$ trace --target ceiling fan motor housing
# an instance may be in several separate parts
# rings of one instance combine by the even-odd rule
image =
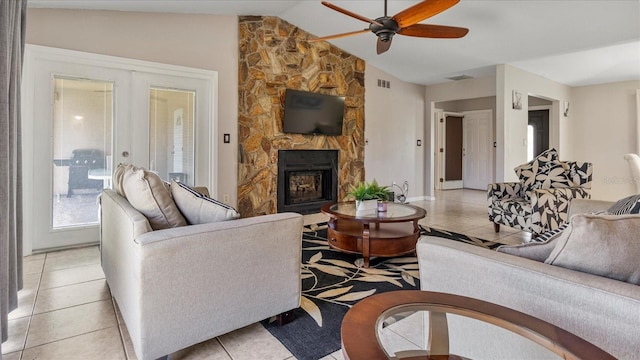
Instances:
[[[389,17],[381,17],[374,20],[384,26],[380,26],[373,23],[370,24],[369,29],[380,38],[380,40],[384,42],[389,41],[392,37],[394,35],[400,30],[400,28],[396,21]]]

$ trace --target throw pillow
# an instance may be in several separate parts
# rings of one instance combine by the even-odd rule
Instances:
[[[563,224],[557,229],[546,232],[534,238],[528,243],[513,245],[504,245],[500,246],[496,249],[497,251],[541,262],[543,262],[547,259],[554,249],[556,245],[556,240],[562,236],[564,231],[568,226],[568,224]]]
[[[172,181],[170,188],[174,199],[179,209],[187,220],[189,224],[198,224],[209,223],[240,218],[240,214],[232,207],[228,205],[213,199],[194,190],[185,184]]]
[[[557,244],[553,251],[545,261],[545,263],[602,276],[640,285],[640,264],[638,260],[640,256],[640,215],[599,215],[577,214],[572,217],[570,225],[557,240]]]
[[[133,167],[131,164],[119,163],[113,173],[112,178],[113,189],[119,196],[125,197],[123,186],[123,181],[124,173],[129,169]]]
[[[608,213],[617,215],[628,214],[640,214],[640,194],[636,194],[638,195],[633,195],[622,199],[618,201],[607,210]]]
[[[124,171],[122,183],[124,194],[131,205],[144,215],[148,220],[152,229],[157,230],[182,226],[186,225],[187,223],[172,198],[170,191],[166,188],[164,183],[157,174],[135,166],[130,166]]]

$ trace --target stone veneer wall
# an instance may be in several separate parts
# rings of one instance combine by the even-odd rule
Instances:
[[[364,179],[364,61],[326,42],[309,43],[305,40],[314,36],[276,17],[240,16],[239,21],[239,85],[238,134],[239,140],[238,209],[242,216],[246,217],[277,212],[277,173],[278,149],[339,149],[338,199],[343,199],[351,187]],[[282,132],[282,123],[284,95],[287,88],[341,96],[345,96],[345,115],[342,136],[286,134]]]

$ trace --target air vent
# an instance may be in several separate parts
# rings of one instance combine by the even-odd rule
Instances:
[[[474,77],[467,75],[458,75],[460,76],[456,76],[447,78],[447,79],[455,81],[467,79],[471,79]]]
[[[387,80],[378,79],[378,87],[386,88],[390,88],[390,82],[391,81]]]

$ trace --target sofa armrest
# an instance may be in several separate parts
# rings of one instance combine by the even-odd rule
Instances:
[[[590,213],[598,211],[605,211],[612,206],[615,202],[599,200],[583,199],[572,199],[569,208],[569,218],[576,214],[581,214]]]
[[[422,290],[451,293],[487,301],[520,311],[549,322],[593,343],[620,359],[633,359],[640,353],[640,326],[640,286],[538,262],[470,245],[436,237],[422,237],[417,245],[421,286]]]

